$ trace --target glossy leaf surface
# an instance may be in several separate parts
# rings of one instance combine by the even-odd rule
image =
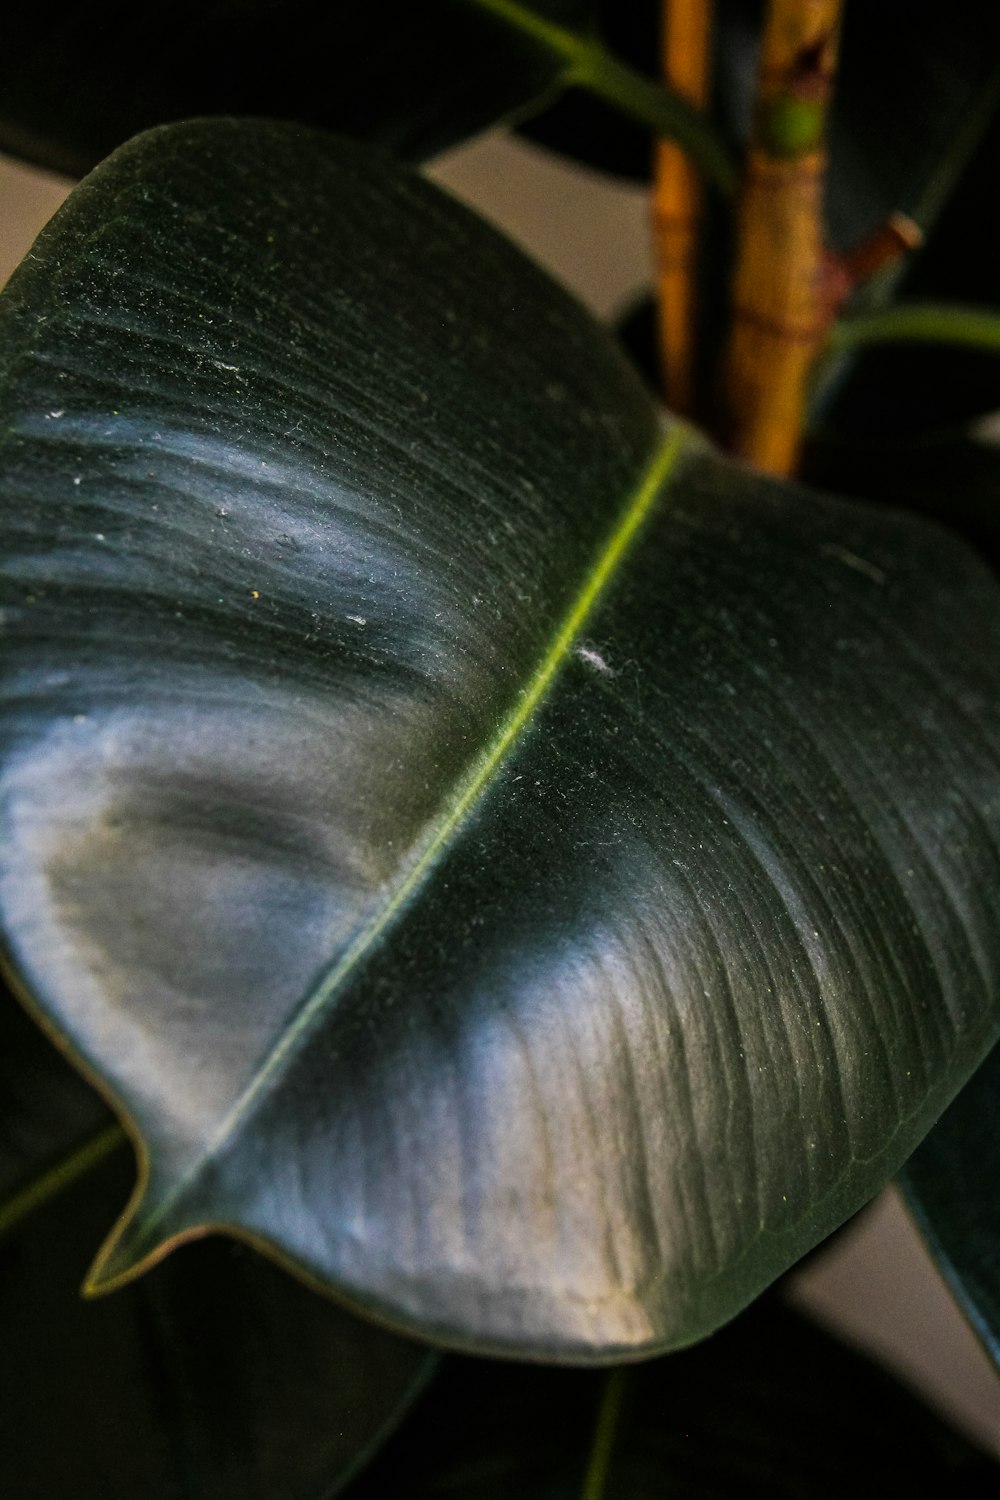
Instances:
[[[287,118],[340,130],[378,142],[411,159],[427,157],[532,104],[560,81],[566,61],[539,37],[503,21],[476,0],[338,0],[325,4],[302,0],[263,4],[256,0],[171,0],[154,11],[116,3],[85,5],[78,0],[59,0],[42,11],[23,0],[13,0],[5,9],[5,43],[0,59],[0,148],[56,170],[80,175],[140,129],[192,116],[234,114]],[[524,8],[548,21],[583,32],[592,18],[592,0],[529,0]]]
[[[1,899],[10,959],[41,1007],[121,1102],[144,1146],[140,1197],[97,1273],[106,1285],[208,1224],[230,1227],[384,1317],[454,1342],[588,1359],[686,1342],[710,1330],[862,1203],[905,1158],[998,1033],[998,592],[975,558],[922,524],[758,480],[661,420],[629,368],[585,313],[483,224],[386,158],[289,127],[208,123],[154,133],[129,147],[78,190],[7,294],[2,339],[5,650]]]
[[[907,1201],[957,1299],[995,1361],[1000,1365],[1000,1165],[997,1161],[996,1133],[1000,1099],[1000,1050],[995,1048],[905,1167],[900,1179]]]
[[[361,1321],[311,1292],[244,1246],[218,1240],[186,1248],[132,1287],[98,1302],[81,1300],[78,1290],[95,1240],[122,1199],[130,1175],[126,1161],[109,1162],[30,1222],[15,1241],[0,1246],[0,1333],[8,1375],[0,1416],[0,1487],[20,1500],[172,1500],[181,1495],[206,1500],[326,1500],[340,1490],[392,1427],[430,1374],[436,1357],[425,1348]]]
[[[0,1334],[6,1374],[0,1412],[0,1493],[24,1500],[171,1500],[184,1495],[206,1500],[329,1500],[393,1425],[430,1374],[436,1359],[424,1348],[350,1317],[246,1249],[219,1241],[192,1247],[120,1295],[95,1303],[82,1301],[78,1292],[96,1241],[121,1204],[131,1175],[125,1151],[49,1202],[0,1244]],[[99,1100],[7,995],[0,1010],[0,1214],[9,1191],[43,1175],[106,1118]]]
[[[882,1371],[769,1298],[696,1349],[615,1371],[617,1419],[609,1424],[608,1378],[589,1372],[513,1367],[453,1358],[352,1493],[356,1500],[443,1496],[453,1500],[578,1500],[599,1493],[613,1500],[841,1500],[847,1494],[870,1500],[897,1493],[919,1500],[938,1500],[942,1495],[984,1500],[996,1490],[1000,1470]],[[610,1439],[603,1488],[584,1488],[593,1475],[597,1430]]]

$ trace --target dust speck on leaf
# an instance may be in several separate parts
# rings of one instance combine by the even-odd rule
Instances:
[[[603,655],[591,647],[581,644],[576,649],[576,654],[581,661],[598,673],[606,675],[614,675],[611,667]]]
[[[825,555],[832,557],[856,571],[868,577],[877,584],[883,584],[886,580],[886,574],[881,568],[836,543],[824,543],[820,550]]]

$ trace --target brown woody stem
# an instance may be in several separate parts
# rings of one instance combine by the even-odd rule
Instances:
[[[654,170],[653,225],[657,264],[659,352],[663,393],[667,405],[682,415],[693,413],[697,249],[701,208],[701,187],[697,173],[687,155],[673,142],[662,140],[655,145]],[[712,0],[664,0],[662,35],[662,67],[665,80],[673,90],[697,108],[706,106],[709,86]]]
[[[841,264],[848,292],[866,284],[889,268],[895,266],[919,247],[923,241],[922,230],[910,217],[900,212],[895,212],[865,240],[841,257]]]
[[[836,66],[841,0],[770,0],[761,51],[754,125],[739,215],[731,333],[723,369],[729,442],[733,450],[761,468],[781,475],[794,471],[805,413],[807,382],[813,363],[826,338],[835,300],[824,246],[822,200],[825,167],[824,132]]]

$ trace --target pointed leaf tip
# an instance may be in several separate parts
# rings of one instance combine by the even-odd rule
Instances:
[[[161,1262],[168,1253],[181,1243],[203,1236],[206,1231],[200,1227],[190,1227],[186,1230],[166,1231],[158,1221],[148,1193],[140,1188],[103,1244],[88,1271],[81,1290],[84,1297],[96,1299],[117,1291],[141,1277]]]

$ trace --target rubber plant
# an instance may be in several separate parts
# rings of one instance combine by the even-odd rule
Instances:
[[[584,1495],[987,1494],[997,1470],[879,1374],[760,1294],[898,1173],[935,1256],[995,1359],[1000,1349],[1000,1198],[994,1141],[1000,1024],[1000,612],[994,575],[998,462],[983,415],[1000,408],[995,226],[998,11],[976,0],[842,8],[835,0],[607,5],[591,0],[441,0],[262,6],[211,2],[156,11],[14,5],[0,67],[0,146],[84,177],[9,284],[0,315],[2,625],[0,909],[8,995],[0,1012],[0,1313],[7,1373],[0,1466],[10,1496]],[[657,377],[509,242],[419,175],[423,160],[501,119],[605,168],[653,176],[660,264],[658,330],[664,368]]]

